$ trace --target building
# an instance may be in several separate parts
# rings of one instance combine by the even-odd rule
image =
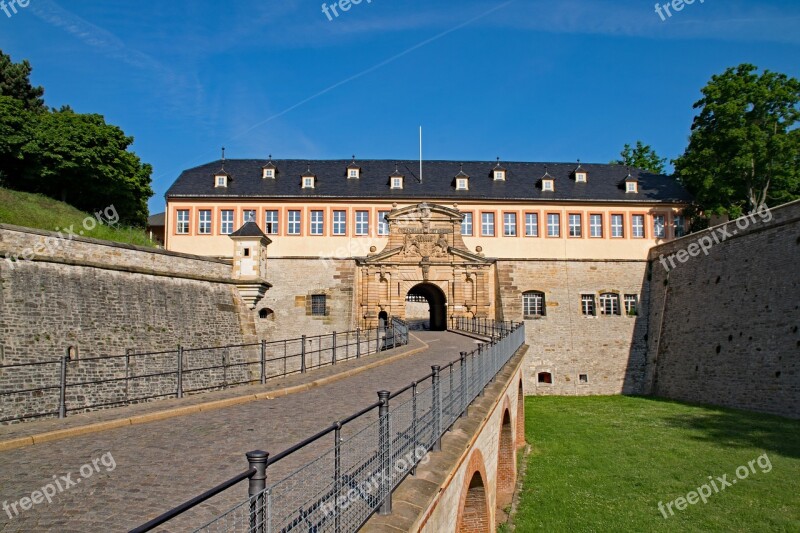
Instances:
[[[299,160],[263,160],[222,160],[184,171],[167,192],[166,245],[168,250],[221,257],[233,257],[232,234],[247,222],[255,222],[269,238],[269,279],[273,286],[259,305],[272,325],[263,332],[302,332],[370,326],[389,316],[407,317],[406,311],[427,300],[431,329],[443,329],[455,317],[507,320],[529,320],[531,383],[545,393],[612,393],[635,389],[641,379],[639,367],[644,361],[643,327],[637,328],[639,308],[646,305],[646,268],[648,252],[653,246],[682,235],[686,226],[682,213],[691,198],[675,179],[617,165],[425,161],[421,177],[417,161]]]

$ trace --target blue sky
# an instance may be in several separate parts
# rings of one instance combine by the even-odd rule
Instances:
[[[329,20],[317,0],[248,0],[74,1],[32,0],[10,18],[0,11],[0,47],[16,61],[26,58],[34,65],[33,81],[45,87],[46,104],[57,107],[67,103],[80,112],[97,112],[135,138],[134,152],[154,166],[151,212],[163,211],[165,191],[183,169],[217,159],[224,144],[229,158],[350,158],[418,158],[418,126],[423,125],[426,159],[559,161],[609,162],[625,144],[641,139],[671,159],[684,151],[698,93],[713,74],[743,62],[800,77],[800,2],[785,0],[749,1],[697,0],[662,22],[652,0],[430,1],[365,0]]]

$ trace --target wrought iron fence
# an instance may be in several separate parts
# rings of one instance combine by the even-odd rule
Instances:
[[[432,366],[429,374],[396,392],[379,391],[377,402],[272,457],[264,451],[247,452],[248,470],[201,495],[135,529],[130,533],[145,533],[163,524],[245,479],[249,479],[248,498],[196,531],[203,532],[289,533],[295,531],[320,533],[329,532],[339,533],[357,531],[376,512],[389,515],[392,510],[392,492],[429,452],[441,450],[441,438],[459,418],[467,415],[469,406],[525,342],[524,323],[496,323],[489,329],[497,335],[471,352],[461,352],[459,358],[444,366]],[[333,440],[317,458],[271,484],[267,483],[268,467],[313,444],[325,443],[321,439]]]
[[[173,350],[141,353],[131,350],[122,355],[77,357],[74,347],[69,347],[59,359],[37,362],[0,365],[0,423],[52,416],[65,417],[68,412],[79,412],[164,398],[180,398],[184,395],[222,389],[245,384],[265,383],[269,380],[332,365],[403,345],[408,344],[408,327],[404,321],[392,317],[384,327],[273,341],[212,347],[190,348],[179,346]]]

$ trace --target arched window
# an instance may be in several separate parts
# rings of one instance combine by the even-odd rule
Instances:
[[[525,318],[529,318],[542,317],[546,315],[545,302],[545,296],[543,292],[537,291],[529,291],[524,293],[523,294],[523,314]]]
[[[614,293],[602,293],[599,298],[601,315],[613,316],[614,315],[621,315],[619,295]]]
[[[274,311],[268,308],[264,308],[259,311],[259,318],[262,319],[274,319]]]

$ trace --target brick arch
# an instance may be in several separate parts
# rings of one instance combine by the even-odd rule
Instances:
[[[489,533],[494,532],[493,515],[490,511],[489,502],[489,487],[487,487],[488,478],[486,474],[484,460],[480,450],[476,449],[473,453],[467,466],[463,484],[457,520],[455,529],[456,533]]]
[[[512,424],[510,410],[508,407],[508,398],[506,397],[504,402],[506,405],[503,411],[503,416],[499,432],[496,491],[497,498],[496,507],[501,508],[510,503],[512,499],[516,480],[516,468],[514,438],[515,432],[512,428]]]
[[[526,443],[525,436],[525,398],[522,378],[520,378],[517,398],[516,421],[516,446],[518,449],[524,447]]]

